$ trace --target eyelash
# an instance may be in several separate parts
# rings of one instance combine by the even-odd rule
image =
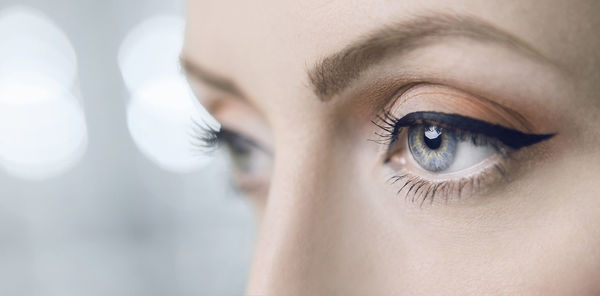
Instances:
[[[213,126],[206,124],[202,124],[194,121],[194,124],[192,134],[192,144],[203,153],[214,151],[222,146],[226,146],[232,152],[242,153],[247,151],[250,149],[260,149],[266,152],[263,147],[258,144],[254,141],[234,131],[222,127],[218,129]]]
[[[476,146],[490,145],[500,154],[500,159],[494,164],[473,175],[453,180],[432,181],[411,173],[395,174],[388,179],[388,183],[395,184],[399,182],[404,182],[397,192],[399,196],[403,191],[406,199],[421,205],[428,200],[433,204],[434,198],[441,196],[447,202],[452,195],[456,195],[459,200],[468,188],[473,195],[482,191],[482,184],[491,184],[500,179],[507,183],[508,179],[506,163],[511,159],[512,153],[520,149],[543,141],[551,138],[554,134],[527,134],[483,121],[459,115],[434,112],[416,112],[408,114],[400,119],[396,117],[388,111],[381,113],[372,123],[380,130],[374,133],[378,138],[371,141],[388,146],[384,163],[389,163],[393,155],[399,151],[391,149],[408,128],[420,125],[436,125],[452,131],[460,141],[470,141]]]
[[[199,150],[202,154],[216,150],[220,145],[222,141],[222,129],[219,129],[211,125],[205,123],[201,123],[195,120],[192,120],[191,138],[191,142],[193,146]]]

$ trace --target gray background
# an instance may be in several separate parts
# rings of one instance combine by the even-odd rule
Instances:
[[[88,130],[88,146],[84,156],[74,168],[59,176],[39,181],[31,181],[15,178],[0,170],[0,295],[239,295],[243,293],[250,258],[254,227],[249,205],[229,187],[226,175],[226,162],[222,155],[198,173],[178,174],[163,171],[141,154],[132,141],[126,126],[126,104],[129,94],[123,83],[117,64],[119,46],[129,30],[148,17],[166,13],[183,14],[184,4],[182,0],[121,0],[103,1],[81,0],[0,0],[0,10],[16,4],[28,6],[42,11],[66,33],[75,48],[78,59],[78,82]]]

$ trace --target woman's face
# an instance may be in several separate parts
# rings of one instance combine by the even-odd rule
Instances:
[[[230,148],[233,178],[256,206],[260,229],[247,293],[251,295],[387,295],[494,294],[583,295],[600,293],[600,98],[600,1],[503,1],[342,1],[220,1],[190,1],[186,42],[182,55],[183,64],[200,101],[223,126],[213,136]]]

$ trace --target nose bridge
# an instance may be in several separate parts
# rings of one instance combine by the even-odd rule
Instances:
[[[344,154],[342,147],[327,139],[328,135],[313,135],[307,142],[291,141],[279,146],[269,195],[266,207],[263,213],[248,290],[248,295],[326,295],[343,293],[347,295],[373,292],[373,290],[359,290],[360,286],[366,287],[367,277],[376,278],[375,273],[367,276],[360,270],[372,270],[377,260],[373,260],[377,255],[372,253],[377,240],[371,239],[379,234],[373,229],[382,229],[381,221],[373,218],[373,207],[369,205],[371,199],[366,198],[353,178],[351,157]]]
[[[333,231],[341,226],[340,213],[331,203],[335,197],[336,187],[333,176],[335,165],[329,155],[332,150],[319,148],[315,135],[312,141],[303,143],[297,142],[286,147],[279,146],[268,201],[262,219],[249,286],[249,294],[276,295],[283,292],[287,295],[293,295],[295,290],[298,294],[307,295],[306,287],[316,284],[315,279],[322,278],[319,273],[326,272],[331,264],[323,259],[337,241]]]

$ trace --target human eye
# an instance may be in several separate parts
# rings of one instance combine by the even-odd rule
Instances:
[[[451,198],[483,193],[494,184],[502,180],[507,181],[508,172],[514,167],[510,162],[514,161],[511,156],[518,151],[551,138],[553,134],[539,134],[527,133],[483,120],[455,113],[428,111],[415,111],[398,117],[388,110],[377,116],[373,122],[378,128],[376,142],[385,144],[384,163],[392,169],[391,183],[399,185],[397,192],[404,195],[412,201],[422,204],[427,200],[431,202],[440,197],[446,201]]]
[[[253,140],[235,131],[224,126],[217,128],[203,124],[196,124],[194,131],[194,142],[204,154],[208,150],[213,150],[222,147],[227,151],[232,169],[232,175],[234,176],[236,185],[243,191],[249,194],[253,194],[266,189],[265,180],[268,180],[268,176],[270,172],[271,160],[271,153],[265,148]]]

